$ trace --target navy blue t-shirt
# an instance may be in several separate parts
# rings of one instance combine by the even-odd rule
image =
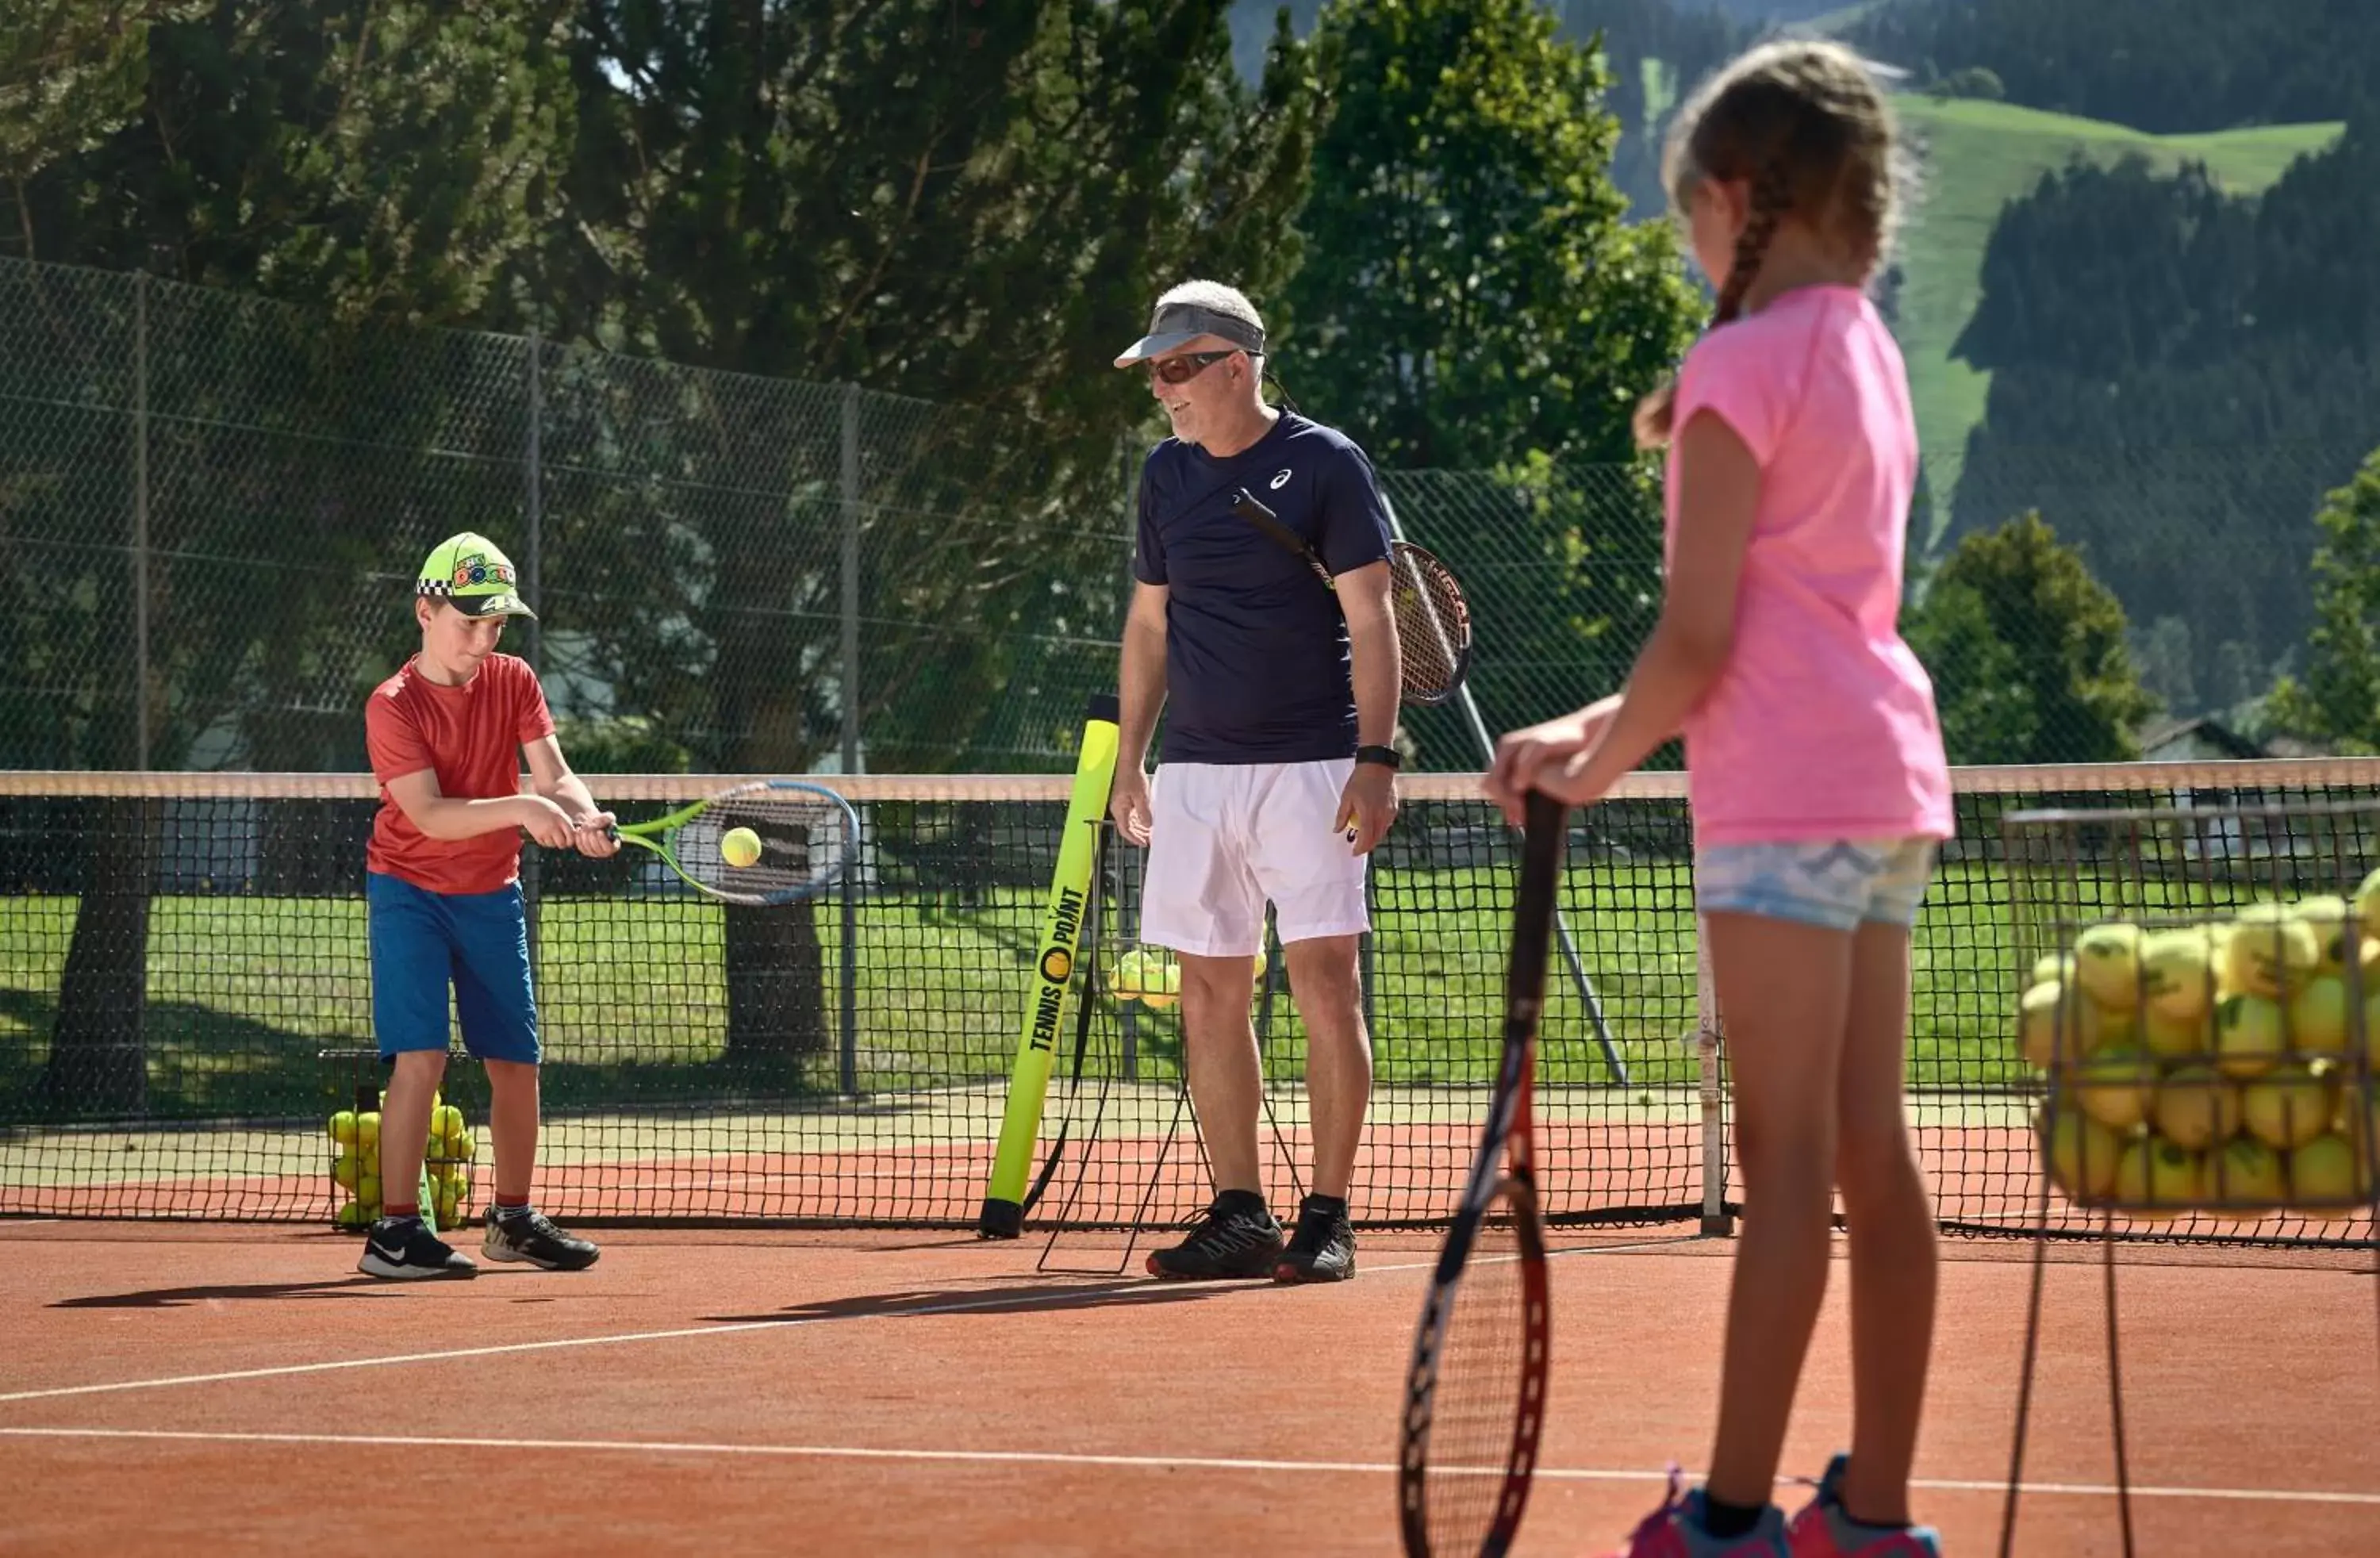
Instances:
[[[1167,586],[1167,712],[1160,761],[1227,764],[1318,761],[1352,756],[1358,742],[1348,635],[1337,597],[1296,554],[1232,510],[1232,493],[1243,486],[1305,540],[1334,576],[1388,559],[1390,541],[1387,511],[1367,456],[1343,433],[1284,410],[1262,440],[1229,460],[1212,458],[1197,446],[1170,437],[1150,452],[1141,475],[1135,575],[1142,582]]]

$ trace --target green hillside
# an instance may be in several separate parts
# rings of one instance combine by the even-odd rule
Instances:
[[[2226,188],[2247,194],[2269,186],[2296,156],[2327,147],[2342,130],[2336,123],[2258,128],[2204,135],[2151,136],[2112,124],[1996,103],[1903,94],[1894,103],[1922,163],[1923,189],[1900,237],[1903,277],[1898,330],[1908,363],[1921,441],[1937,455],[1963,450],[1967,432],[1983,415],[1989,377],[1950,359],[1949,350],[1978,300],[1980,260],[1994,223],[2006,201],[2030,191],[2041,175],[2078,154],[2107,163],[2136,152],[2167,169],[2188,159],[2203,160]]]

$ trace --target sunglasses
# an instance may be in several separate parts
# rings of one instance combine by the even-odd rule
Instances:
[[[1171,385],[1184,384],[1215,363],[1238,354],[1240,347],[1222,350],[1188,354],[1152,360],[1146,365],[1151,379]]]

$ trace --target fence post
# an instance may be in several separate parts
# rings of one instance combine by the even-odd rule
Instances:
[[[1725,1204],[1727,1167],[1724,1102],[1719,1051],[1722,1024],[1708,953],[1707,921],[1698,917],[1696,944],[1697,1000],[1696,1047],[1701,1157],[1702,1203],[1700,1232],[1706,1236],[1727,1236],[1732,1233],[1732,1222]]]
[[[134,272],[135,304],[134,502],[132,562],[134,603],[134,647],[135,769],[147,772],[152,761],[151,700],[148,680],[150,664],[151,596],[149,575],[150,532],[149,426],[149,275],[145,270]]]
[[[525,529],[521,589],[535,609],[543,609],[545,603],[541,589],[541,409],[540,340],[534,326],[527,333],[524,517]],[[541,850],[523,849],[520,873],[530,968],[540,968],[541,884]],[[524,656],[535,673],[542,674],[540,622],[533,616],[525,626]]]
[[[841,558],[841,770],[845,776],[861,771],[859,732],[860,646],[858,618],[860,585],[860,389],[855,382],[843,385],[840,425]],[[839,968],[840,1086],[845,1095],[856,1095],[856,967],[859,929],[856,875],[865,868],[863,855],[845,871],[840,884],[841,927]]]

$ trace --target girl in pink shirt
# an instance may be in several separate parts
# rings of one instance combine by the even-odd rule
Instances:
[[[1832,44],[1790,41],[1753,51],[1705,86],[1681,114],[1668,150],[1667,181],[1702,269],[1722,281],[1712,329],[1638,414],[1640,439],[1668,448],[1664,611],[1621,693],[1502,739],[1486,787],[1513,819],[1533,786],[1573,804],[1591,804],[1672,735],[1683,734],[1694,823],[1696,895],[1726,1030],[1746,1206],[1728,1315],[1718,1434],[1706,1486],[1670,1495],[1620,1551],[1620,1558],[1938,1554],[1935,1533],[1908,1524],[1907,1488],[1930,1350],[1937,1281],[1934,1209],[1904,1121],[1902,1082],[1910,997],[1910,927],[1951,816],[1949,781],[1929,678],[1896,631],[1916,446],[1901,357],[1863,289],[1883,254],[1891,218],[1892,128],[1887,105],[1857,57]],[[1849,1226],[1855,1409],[1852,1451],[1835,1458],[1811,1503],[1790,1522],[1769,1500],[1795,1389],[1828,1280],[1833,1195],[1840,1188]]]

